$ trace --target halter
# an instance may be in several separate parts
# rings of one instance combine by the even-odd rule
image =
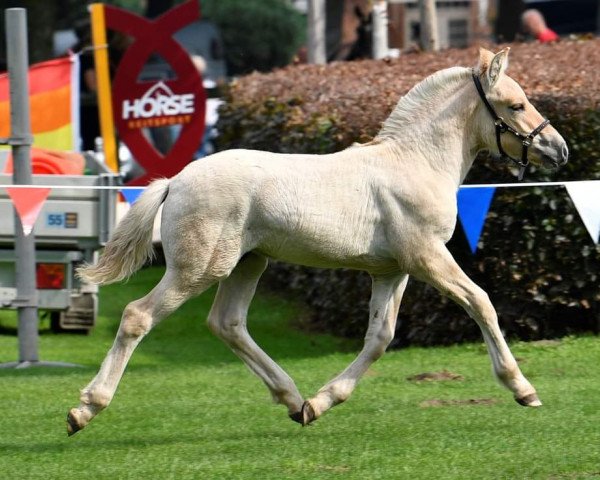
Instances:
[[[525,170],[529,163],[527,152],[533,141],[534,137],[538,135],[550,122],[547,118],[544,121],[527,135],[521,133],[506,123],[503,118],[498,115],[487,99],[478,76],[474,73],[471,74],[480,97],[494,121],[495,126],[496,140],[499,151],[502,157],[510,160],[520,167],[518,179],[522,180]],[[520,160],[512,157],[505,152],[502,146],[501,139],[501,135],[508,131],[522,141],[522,152]]]

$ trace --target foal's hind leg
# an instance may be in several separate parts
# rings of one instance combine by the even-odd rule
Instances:
[[[207,280],[192,287],[180,283],[176,274],[168,270],[157,286],[146,296],[127,305],[123,313],[121,323],[113,345],[102,364],[96,377],[81,391],[80,402],[79,406],[70,410],[67,419],[67,429],[70,436],[83,428],[102,410],[108,406],[112,399],[126,367],[128,361],[136,347],[147,333],[166,316],[174,311],[184,302],[193,295],[199,293],[210,286],[211,282]]]
[[[304,403],[302,411],[302,421],[303,425],[310,423],[332,407],[346,400],[351,394],[359,380],[373,362],[382,356],[394,335],[397,316],[400,304],[408,279],[408,274],[398,276],[373,277],[369,324],[365,338],[364,347],[355,360],[340,374],[320,389],[316,395]]]
[[[274,362],[253,340],[247,330],[246,324],[247,312],[259,279],[266,267],[267,261],[264,257],[250,253],[242,258],[229,277],[221,281],[208,320],[209,328],[228,345],[267,386],[276,402],[287,406],[290,417],[299,422],[303,400],[295,384],[285,371]]]
[[[421,259],[421,264],[419,270],[414,272],[415,276],[437,288],[441,293],[449,297],[461,305],[480,327],[492,361],[495,374],[501,383],[513,392],[516,401],[523,406],[536,407],[542,405],[534,388],[522,374],[499,328],[497,314],[486,293],[473,282],[460,268],[444,245],[438,245],[424,254]]]

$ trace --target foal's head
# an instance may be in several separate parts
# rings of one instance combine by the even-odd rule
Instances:
[[[478,113],[484,144],[491,152],[505,153],[518,162],[529,162],[542,166],[556,168],[565,164],[568,159],[568,150],[565,140],[550,124],[544,125],[545,119],[528,100],[522,89],[514,80],[504,73],[508,63],[509,47],[496,54],[484,49],[480,49],[479,63],[474,74],[480,81],[484,95],[498,118],[496,124],[497,126],[503,121],[504,125],[497,128],[494,122],[494,113],[489,111],[482,100]]]

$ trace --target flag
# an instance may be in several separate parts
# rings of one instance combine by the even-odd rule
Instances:
[[[25,237],[32,233],[32,230],[43,205],[51,190],[50,188],[12,188],[6,187],[7,192],[10,197],[19,216]]]
[[[145,188],[142,187],[138,188],[130,188],[120,189],[120,192],[123,196],[129,205],[133,205],[144,190],[144,189]]]
[[[32,65],[29,69],[29,83],[31,127],[34,138],[33,146],[37,147],[67,151],[80,150],[79,115],[79,58],[76,54],[69,56]],[[0,75],[0,137],[5,138],[10,137],[10,103],[8,74],[4,73]]]
[[[458,211],[458,215],[472,252],[475,253],[477,246],[495,190],[494,186],[477,188],[460,188],[457,195]]]
[[[570,196],[585,226],[593,241],[598,244],[600,236],[600,181],[579,181],[577,182],[571,182],[565,185]]]

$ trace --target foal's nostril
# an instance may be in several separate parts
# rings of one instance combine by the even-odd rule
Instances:
[[[563,164],[567,163],[569,155],[569,151],[567,146],[566,143],[564,143],[561,149],[561,154],[562,164]]]

